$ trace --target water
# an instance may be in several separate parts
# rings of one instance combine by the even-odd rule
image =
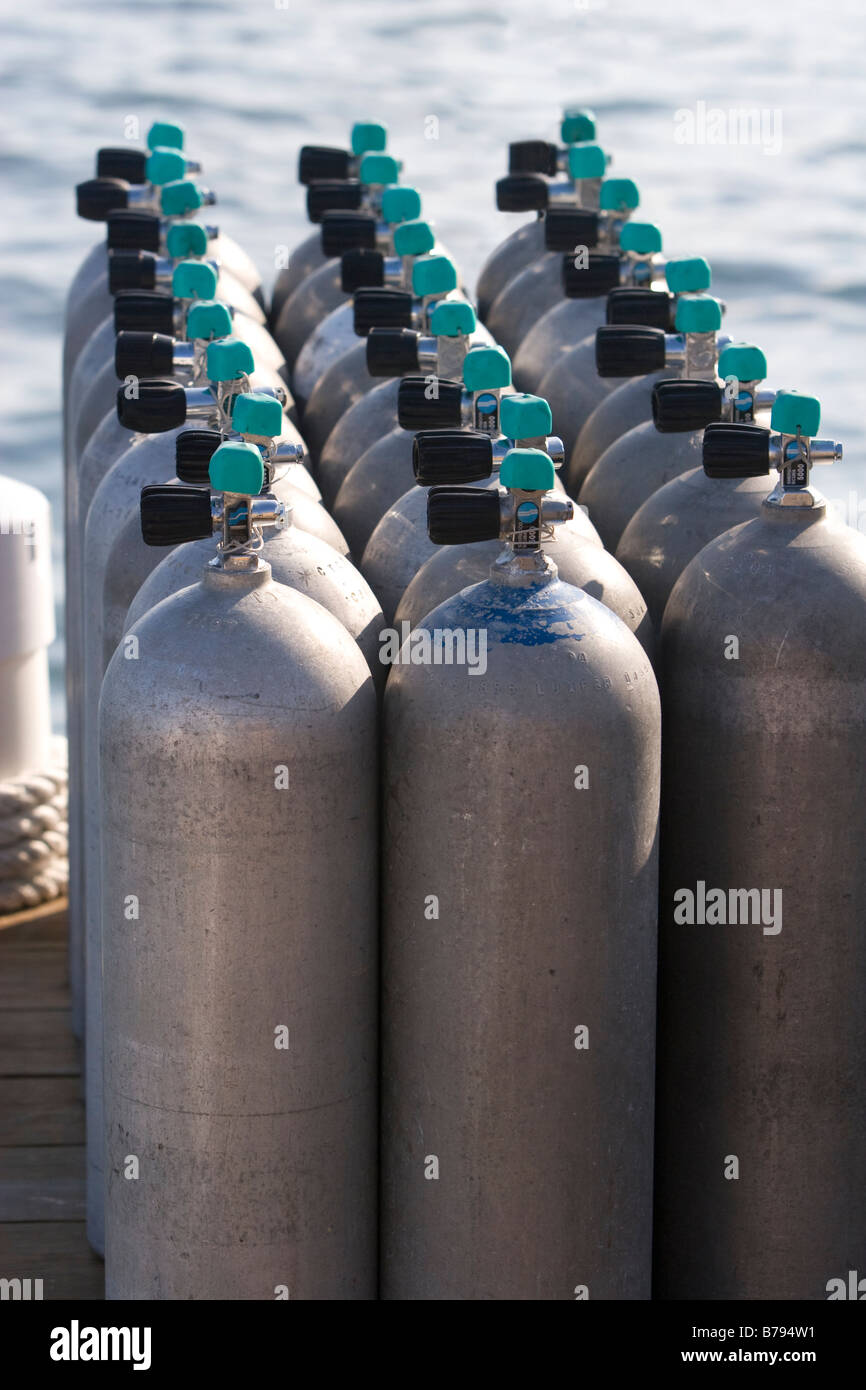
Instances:
[[[866,527],[863,316],[866,309],[866,259],[861,219],[866,211],[866,118],[862,75],[866,61],[866,20],[859,0],[834,0],[819,7],[790,0],[714,5],[668,0],[656,8],[613,0],[500,0],[494,4],[435,0],[398,7],[344,0],[205,0],[19,4],[1,0],[0,82],[6,98],[0,118],[3,224],[0,230],[0,297],[7,323],[0,340],[2,470],[42,487],[54,505],[58,620],[61,631],[59,392],[61,326],[65,288],[98,229],[75,218],[73,184],[91,175],[96,146],[122,143],[127,118],[136,117],[144,133],[153,117],[177,118],[187,126],[189,153],[202,160],[220,202],[214,218],[251,252],[269,284],[281,247],[294,245],[308,230],[296,176],[297,149],[302,142],[344,144],[354,118],[382,119],[390,126],[390,143],[471,283],[489,250],[517,224],[493,208],[493,183],[505,170],[505,145],[512,138],[553,137],[562,104],[581,103],[596,109],[601,142],[615,154],[614,171],[639,182],[642,215],[661,224],[668,254],[704,254],[714,267],[714,290],[728,303],[727,330],[765,347],[771,383],[817,393],[823,402],[822,434],[845,442],[846,461],[816,481]],[[753,108],[764,114],[754,142],[707,143],[711,129],[730,136],[730,122],[711,113]],[[56,722],[62,724],[60,640],[51,653]]]

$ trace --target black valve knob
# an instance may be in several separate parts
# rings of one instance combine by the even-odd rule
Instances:
[[[544,233],[546,250],[553,252],[569,252],[573,255],[577,247],[591,248],[597,246],[599,231],[599,217],[597,212],[568,207],[552,207],[548,211],[545,221]]]
[[[354,296],[354,333],[364,338],[373,327],[388,327],[392,328],[411,327],[412,317],[412,295],[407,292],[389,288],[369,288],[358,289]]]
[[[463,389],[460,383],[443,379],[407,376],[400,381],[398,392],[398,423],[403,428],[409,430],[429,429],[433,430],[459,426],[461,422]]]
[[[757,477],[766,475],[771,470],[770,453],[771,431],[753,424],[711,423],[706,427],[703,437],[703,466],[706,476],[714,479]]]
[[[584,299],[606,295],[619,285],[620,271],[620,258],[613,254],[596,253],[586,256],[587,265],[582,265],[582,259],[570,254],[563,256],[562,281],[565,294],[568,298]]]
[[[133,431],[147,433],[159,433],[179,427],[186,421],[186,395],[183,387],[177,382],[161,379],[145,379],[138,382],[134,391],[129,393],[126,387],[119,387],[117,394],[117,415],[121,425]]]
[[[152,290],[156,284],[156,258],[152,252],[141,250],[111,250],[108,256],[108,292],[114,295],[122,291],[139,289]]]
[[[314,223],[320,223],[325,212],[332,210],[358,210],[361,203],[361,187],[358,181],[349,180],[337,181],[324,180],[310,183],[307,193],[307,212],[309,220]]]
[[[557,171],[558,150],[555,144],[541,140],[526,140],[509,143],[509,174],[513,175],[524,174],[555,175]]]
[[[607,296],[606,319],[607,325],[641,325],[670,331],[672,327],[675,302],[674,297],[666,292],[640,288],[620,287],[611,291]]]
[[[109,250],[133,250],[137,249],[155,252],[160,250],[160,219],[156,214],[122,208],[111,211],[106,218],[106,243]]]
[[[96,178],[79,183],[76,188],[77,215],[87,220],[105,221],[110,211],[126,208],[129,186],[127,182],[114,178]]]
[[[143,151],[128,147],[103,147],[96,152],[96,177],[120,179],[132,184],[142,184],[147,181],[146,170],[147,154]]]
[[[376,241],[376,219],[370,214],[353,210],[331,209],[323,214],[321,221],[321,241],[323,253],[326,258],[338,257],[355,248],[375,249]]]
[[[316,181],[344,181],[348,178],[350,155],[345,149],[324,146],[306,145],[300,148],[298,164],[298,180],[301,184],[309,185]]]
[[[548,199],[548,185],[541,176],[530,174],[511,174],[497,181],[496,188],[496,205],[499,210],[511,212],[536,211],[546,209]]]
[[[416,434],[413,443],[413,471],[418,484],[426,487],[450,484],[467,484],[489,478],[493,470],[493,443],[491,437],[483,432],[448,429],[444,430],[422,430]]]
[[[167,485],[148,485],[142,489],[140,503],[141,534],[146,545],[153,546],[171,546],[208,537],[213,534],[210,488],[206,487]]]
[[[428,494],[427,511],[427,531],[432,542],[442,545],[454,545],[499,539],[501,525],[499,492],[486,489],[442,486],[432,488]]]
[[[419,334],[410,328],[373,328],[366,337],[366,353],[367,370],[371,376],[393,378],[419,371],[418,356]]]
[[[122,381],[128,377],[171,377],[173,368],[174,338],[166,334],[124,330],[117,335],[115,345],[115,371],[118,378]]]
[[[209,465],[213,455],[222,442],[222,435],[218,430],[204,429],[183,430],[175,439],[175,460],[177,477],[184,483],[195,485],[209,485]]]
[[[114,303],[114,322],[115,332],[130,330],[158,332],[171,335],[174,327],[174,302],[170,295],[153,291],[126,291],[117,293]]]
[[[721,419],[722,389],[712,381],[680,379],[656,383],[652,393],[652,414],[656,429],[663,433],[682,433],[701,429]]]
[[[595,344],[595,356],[598,375],[604,378],[635,377],[659,370],[665,366],[666,350],[665,332],[660,328],[647,327],[636,325],[603,326],[596,329]]]
[[[363,288],[381,288],[384,284],[384,256],[379,250],[366,248],[356,248],[346,251],[341,258],[341,288],[345,294],[354,294],[356,290]]]

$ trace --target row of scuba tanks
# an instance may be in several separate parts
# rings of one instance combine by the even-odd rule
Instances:
[[[474,303],[375,122],[355,125],[348,149],[305,146],[298,167],[313,228],[279,272],[268,312],[257,271],[238,245],[204,219],[213,199],[174,124],[154,125],[145,151],[106,148],[77,194],[80,215],[106,224],[69,290],[64,361],[72,984],[86,1061],[89,1233],[113,1298],[492,1299],[817,1298],[866,1259],[866,858],[866,542],[828,510],[809,473],[842,453],[819,433],[819,402],[797,391],[767,388],[761,348],[728,335],[703,257],[666,258],[632,180],[612,174],[589,111],[567,110],[557,140],[512,144],[498,208],[530,214],[485,262]]]

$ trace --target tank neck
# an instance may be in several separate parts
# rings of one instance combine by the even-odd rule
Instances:
[[[558,570],[554,561],[541,549],[522,552],[515,551],[509,543],[496,559],[491,567],[490,576],[491,582],[510,588],[520,588],[543,587],[558,579]]]
[[[272,572],[268,562],[255,553],[242,556],[249,563],[239,567],[227,566],[221,562],[221,557],[217,556],[206,564],[203,571],[202,581],[206,588],[223,591],[228,588],[235,592],[244,592],[263,587],[271,582]]]

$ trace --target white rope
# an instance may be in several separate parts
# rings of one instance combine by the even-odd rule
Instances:
[[[56,736],[51,743],[51,767],[47,770],[0,782],[0,914],[6,914],[33,907],[65,894],[68,882],[68,848],[66,740]]]

